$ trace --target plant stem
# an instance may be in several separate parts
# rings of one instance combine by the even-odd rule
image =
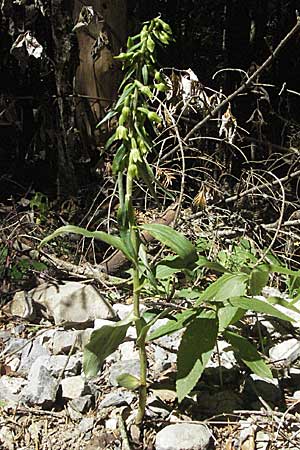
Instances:
[[[126,195],[128,203],[128,220],[130,232],[131,242],[136,254],[136,261],[133,268],[133,296],[134,314],[136,318],[135,324],[137,336],[138,339],[143,327],[143,321],[140,312],[140,288],[141,290],[138,264],[139,238],[139,233],[135,226],[135,219],[132,208],[132,191],[133,179],[127,172],[126,189]],[[146,351],[145,338],[140,340],[138,345],[139,349],[140,369],[139,405],[138,406],[138,410],[136,418],[136,425],[141,425],[145,412],[147,393],[147,356]]]

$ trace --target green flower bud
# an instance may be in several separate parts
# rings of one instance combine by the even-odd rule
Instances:
[[[159,82],[163,80],[162,79],[161,72],[159,71],[155,71],[155,77],[154,75],[155,80]]]
[[[138,173],[137,165],[133,162],[129,164],[128,169],[128,175],[132,178],[136,178]]]
[[[162,83],[159,83],[154,85],[157,90],[161,92],[164,92],[169,90],[168,86],[166,84]]]
[[[121,116],[123,116],[125,122],[127,120],[130,114],[130,110],[131,111],[129,107],[128,106],[124,106],[122,109]]]
[[[162,119],[154,112],[152,111],[150,111],[147,116],[150,121],[153,122],[160,123]]]
[[[136,163],[138,161],[142,162],[142,161],[139,149],[137,148],[132,148],[130,154],[130,160],[134,162],[132,163]]]
[[[116,135],[115,139],[118,140],[128,140],[128,130],[125,126],[121,125],[119,125],[116,131]]]

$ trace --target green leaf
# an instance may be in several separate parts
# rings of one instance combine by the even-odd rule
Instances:
[[[266,265],[262,265],[252,270],[250,274],[249,283],[249,294],[253,296],[258,295],[260,295],[262,290],[266,285],[269,279],[269,271],[267,266]]]
[[[143,265],[146,270],[147,278],[154,288],[158,289],[158,284],[157,279],[154,275],[153,271],[149,264],[148,260],[148,256],[144,245],[142,244],[140,244],[139,249],[139,257]]]
[[[281,297],[271,296],[273,297],[268,297],[267,300],[270,303],[274,305],[278,305],[290,310],[298,314],[300,314],[300,309],[295,306],[293,301],[290,301],[290,302],[286,300]]]
[[[128,96],[135,88],[135,84],[134,82],[130,82],[125,88],[124,86],[123,92],[119,98],[115,106],[115,109],[118,109],[121,105],[122,107],[123,103]]]
[[[138,173],[140,178],[142,178],[149,190],[154,199],[159,203],[154,187],[156,181],[152,170],[145,158],[144,157],[142,162],[138,161],[137,163]]]
[[[77,234],[81,235],[85,237],[92,238],[102,241],[108,244],[121,251],[126,257],[128,259],[132,262],[132,256],[126,247],[124,243],[120,237],[116,236],[100,231],[89,231],[83,228],[70,225],[66,225],[68,226],[63,226],[54,231],[54,232],[42,240],[39,246],[41,247],[51,240],[66,233],[70,233]]]
[[[113,325],[105,325],[91,334],[90,342],[85,346],[83,356],[83,366],[84,372],[87,377],[91,377],[96,376],[104,361],[110,354],[114,352],[123,341],[126,335],[127,330],[135,318],[131,315],[122,321],[117,322]]]
[[[228,326],[233,324],[240,320],[244,315],[245,314],[245,310],[241,308],[237,307],[229,306],[225,306],[225,307],[218,309],[219,327],[219,332],[223,332]]]
[[[235,333],[228,331],[222,333],[227,342],[229,342],[235,352],[239,355],[242,360],[250,369],[254,373],[261,377],[273,379],[272,373],[270,369],[260,355],[256,349],[246,338],[242,337]]]
[[[113,110],[112,110],[108,112],[101,120],[97,125],[96,128],[100,127],[102,124],[108,121],[117,114],[117,111]]]
[[[123,387],[129,390],[134,390],[140,387],[140,380],[136,377],[130,374],[126,373],[119,376],[117,378],[118,385]]]
[[[180,257],[176,256],[167,256],[158,263],[155,267],[155,275],[157,279],[163,279],[168,278],[174,274],[183,270],[186,269],[186,265],[182,259]]]
[[[283,274],[295,276],[296,277],[300,277],[300,271],[295,271],[279,265],[275,264],[270,264],[269,267],[270,272],[275,272]]]
[[[42,271],[46,269],[47,269],[47,265],[46,264],[39,261],[37,261],[33,260],[32,262],[31,260],[31,265],[34,270],[38,271]]]
[[[121,144],[116,153],[113,160],[112,166],[112,170],[113,174],[115,174],[120,171],[123,171],[126,163],[127,149],[125,145],[123,144]]]
[[[137,342],[136,340],[137,345],[140,345],[141,342],[146,340],[146,337],[149,330],[157,321],[158,320],[165,317],[166,316],[172,311],[172,308],[168,308],[158,313],[160,314],[157,314],[143,326],[137,338]],[[143,317],[144,321],[145,315],[145,314],[144,313]]]
[[[147,337],[146,342],[151,341],[163,336],[171,334],[185,327],[190,320],[196,315],[196,311],[191,310],[187,310],[177,314],[174,316],[173,320],[169,320],[169,322],[165,324],[158,328],[149,335]]]
[[[243,273],[231,274],[226,273],[208,287],[200,296],[196,304],[197,305],[201,304],[204,301],[223,301],[228,299],[232,297],[241,296],[245,295],[247,286],[248,279],[248,275]]]
[[[294,319],[281,312],[277,309],[273,305],[269,304],[267,300],[262,300],[254,298],[242,297],[234,297],[228,300],[231,306],[238,307],[247,310],[263,313],[280,319],[285,321],[294,322]]]
[[[197,255],[196,250],[193,244],[180,233],[168,226],[160,224],[156,224],[146,224],[140,227],[144,230],[148,232],[156,239],[168,247],[182,258],[182,259],[186,264],[190,264],[194,263],[197,259]]]
[[[209,259],[203,256],[198,256],[198,259],[196,263],[198,268],[207,268],[214,271],[222,273],[228,272],[228,271],[225,267],[220,264],[219,263],[210,261]]]
[[[195,386],[199,379],[205,367],[208,362],[215,345],[217,339],[218,329],[218,321],[215,319],[198,318],[197,318],[192,321],[184,332],[178,352],[177,361],[177,374],[176,389],[178,397],[178,401],[181,402],[185,396],[189,394]]]

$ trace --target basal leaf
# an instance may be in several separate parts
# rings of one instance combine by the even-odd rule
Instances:
[[[243,273],[230,274],[226,273],[208,287],[200,296],[195,305],[200,305],[203,301],[223,301],[228,299],[232,297],[241,296],[245,295],[247,286],[248,279],[248,275]]]
[[[146,231],[163,244],[167,246],[184,260],[186,264],[194,263],[197,259],[197,255],[196,250],[193,244],[180,233],[168,226],[160,224],[156,224],[146,224],[140,227]]]
[[[256,374],[261,377],[273,379],[272,373],[270,369],[260,355],[254,346],[245,338],[235,333],[228,331],[222,333],[227,342],[229,342],[233,349],[239,356],[246,365]]]
[[[256,268],[251,271],[249,281],[249,294],[253,296],[258,295],[260,295],[262,290],[266,285],[269,279],[269,271],[267,266],[263,265]]]
[[[247,310],[258,312],[272,316],[286,321],[293,322],[294,319],[279,311],[276,307],[272,305],[266,300],[261,300],[256,298],[240,297],[232,297],[228,302],[233,306],[241,308]]]
[[[177,374],[176,389],[179,402],[183,400],[185,396],[189,394],[195,386],[199,379],[205,367],[208,362],[215,345],[217,339],[218,329],[218,321],[213,319],[200,318],[198,317],[189,324],[184,333],[182,338],[177,357]]]
[[[40,246],[41,247],[51,240],[66,233],[78,234],[88,238],[93,238],[104,242],[123,252],[124,255],[132,262],[132,256],[124,243],[120,237],[116,236],[100,231],[89,231],[83,228],[70,225],[66,225],[68,226],[63,226],[59,228],[52,233],[41,241]]]
[[[114,352],[123,341],[126,335],[127,330],[133,321],[133,317],[132,315],[122,321],[117,322],[113,325],[105,325],[91,334],[90,342],[85,346],[83,356],[83,366],[84,372],[87,377],[91,377],[96,376],[104,361],[110,354]]]

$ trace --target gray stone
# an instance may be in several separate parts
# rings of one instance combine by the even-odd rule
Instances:
[[[116,322],[111,320],[101,319],[96,319],[94,322],[94,330],[96,330],[100,329],[105,326],[115,326]]]
[[[94,419],[92,418],[83,418],[79,424],[78,428],[80,433],[85,433],[92,429],[94,425]]]
[[[56,324],[64,324],[64,326],[70,326],[82,328],[93,322],[96,318],[110,319],[115,317],[115,312],[105,298],[92,286],[77,282],[66,282],[65,284],[59,285],[50,285],[45,283],[30,291],[29,294],[32,298],[40,307],[42,311],[49,318],[53,318]],[[23,291],[23,299],[25,303],[26,294]]]
[[[119,345],[118,349],[120,353],[120,359],[122,360],[137,359],[139,358],[139,354],[137,349],[135,347],[135,343],[132,341],[126,341]]]
[[[9,355],[13,353],[16,354],[21,354],[22,350],[25,348],[30,346],[30,341],[29,343],[26,339],[16,338],[11,338],[7,343],[2,353],[1,352],[1,356]]]
[[[35,361],[40,357],[46,357],[50,356],[50,352],[44,347],[41,345],[35,340],[30,343],[30,344],[23,348],[21,356],[20,366],[18,368],[17,372],[23,376],[27,375],[29,373],[30,369],[34,362]]]
[[[160,346],[165,349],[173,351],[177,351],[179,347],[183,331],[184,330],[180,330],[169,335],[164,336],[155,340],[155,344]],[[149,334],[169,322],[169,319],[165,318],[156,321],[152,327],[150,329]]]
[[[133,310],[133,305],[128,304],[130,305],[119,303],[115,303],[113,306],[113,308],[120,320],[123,320],[131,314]],[[146,306],[141,304],[140,307],[140,309],[141,313],[147,309]]]
[[[14,316],[20,317],[26,319],[30,321],[34,320],[36,315],[36,310],[34,302],[32,296],[27,292],[23,291],[19,291],[15,293],[15,294],[12,300],[4,306],[4,311],[8,314]]]
[[[128,391],[120,390],[116,390],[113,392],[111,392],[104,397],[100,402],[98,407],[99,409],[106,408],[114,406],[130,405],[135,397],[135,396],[132,392]]]
[[[73,376],[63,379],[61,382],[62,392],[62,396],[65,398],[70,399],[74,399],[87,394],[90,394],[91,392],[90,388],[84,378],[80,376]]]
[[[7,358],[6,361],[6,366],[9,367],[12,372],[17,372],[17,370],[20,364],[20,358],[18,356],[14,356],[11,358]]]
[[[170,425],[164,428],[156,434],[155,450],[207,450],[210,442],[211,434],[205,425],[197,424],[182,423],[180,424]]]
[[[70,406],[70,402],[68,402],[67,407],[68,412],[71,419],[71,420],[76,421],[81,420],[83,416],[84,415]]]
[[[76,346],[76,341],[78,341],[78,332],[74,330],[71,330],[67,331],[58,331],[54,333],[52,340],[52,350],[54,355],[60,354],[63,353],[69,353],[72,347],[73,345],[75,350],[80,348],[79,341],[77,345]]]
[[[42,356],[36,359],[31,368],[29,374],[29,376],[41,366],[45,366],[53,377],[59,377],[61,373],[64,368],[63,376],[77,375],[81,368],[81,355],[72,355],[69,357],[66,355],[53,355],[51,356]]]
[[[26,380],[20,377],[12,377],[4,375],[1,376],[1,381],[4,386],[8,389],[9,389],[11,393],[15,394],[19,394],[27,383]]]
[[[110,371],[109,381],[112,386],[118,386],[117,378],[121,375],[127,373],[128,373],[137,377],[139,377],[140,373],[140,361],[135,359],[133,360],[121,361],[117,362],[111,366]]]
[[[78,343],[80,350],[84,350],[84,347],[90,342],[90,338],[92,333],[94,330],[93,328],[87,328],[83,330],[79,330],[78,335],[78,339],[77,337],[79,344]]]
[[[0,340],[3,344],[4,343],[8,342],[11,336],[11,332],[10,331],[2,330],[4,331],[0,331]]]
[[[291,365],[294,361],[300,357],[300,342],[298,339],[292,338],[275,345],[275,346],[271,348],[269,352],[269,356],[272,362],[277,363],[281,365],[287,366]]]
[[[35,340],[37,342],[41,345],[45,346],[47,349],[51,349],[52,345],[52,341],[53,337],[56,332],[56,330],[54,329],[47,329],[45,330],[40,330],[38,335]]]
[[[162,347],[155,345],[154,348],[154,362],[153,369],[156,374],[158,374],[165,370],[167,370],[172,364],[176,362],[176,354],[174,353],[169,352],[162,348]]]
[[[18,324],[20,325],[16,325],[13,330],[13,334],[16,336],[18,336],[22,334],[26,329],[25,325],[23,324]]]
[[[91,395],[84,395],[84,396],[76,398],[70,401],[68,404],[72,409],[80,413],[84,413],[88,411],[91,407],[93,402],[93,396]]]
[[[232,350],[230,350],[230,345],[225,341],[220,340],[222,341],[218,341],[218,346],[214,351],[212,356],[208,364],[207,363],[207,367],[217,367],[221,366],[226,369],[231,369],[234,367],[236,367],[237,363],[236,359]]]
[[[25,402],[32,404],[39,405],[45,407],[49,407],[55,402],[58,386],[57,381],[49,372],[46,367],[40,366],[36,371],[31,373],[28,384],[22,393],[22,397]]]
[[[273,308],[274,307],[281,312],[285,314],[291,318],[294,319],[293,325],[295,328],[299,328],[300,324],[300,313],[297,312],[283,305],[279,302],[277,303],[272,303]],[[281,293],[278,289],[270,287],[265,287],[262,292],[264,296],[264,297],[268,298],[269,297],[277,297],[283,299],[288,303],[290,303],[294,301],[285,293]],[[295,302],[297,303],[293,303],[293,307],[294,305],[299,311],[300,301]]]
[[[10,405],[14,405],[18,403],[20,399],[20,395],[13,392],[14,389],[11,389],[11,386],[10,386],[1,379],[4,377],[1,377],[0,382],[0,401],[5,403],[6,404]]]

